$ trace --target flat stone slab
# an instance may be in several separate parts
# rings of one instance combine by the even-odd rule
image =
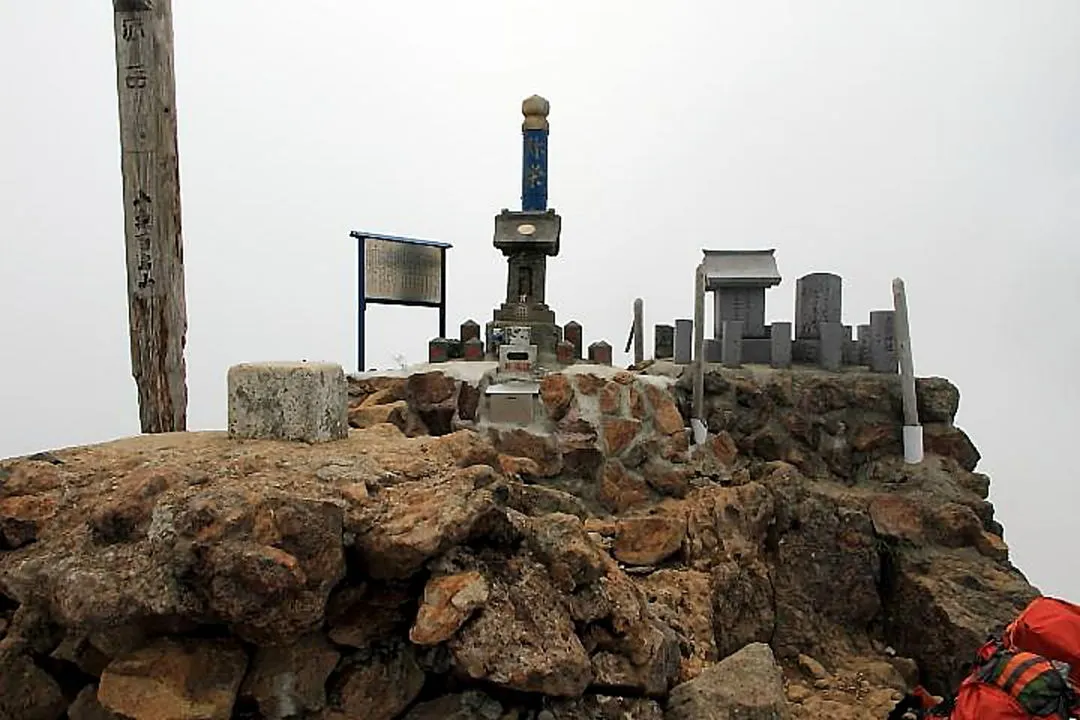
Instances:
[[[266,362],[235,365],[228,370],[228,435],[237,438],[286,440],[314,443],[343,439],[348,435],[347,385],[343,368],[338,364],[299,362]]]

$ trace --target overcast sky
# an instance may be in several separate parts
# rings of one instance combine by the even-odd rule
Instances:
[[[622,354],[634,297],[644,297],[647,325],[692,315],[692,273],[703,248],[775,248],[784,284],[768,293],[769,319],[792,319],[794,281],[806,272],[833,271],[844,277],[844,321],[854,325],[891,304],[890,280],[901,275],[907,281],[917,373],[950,377],[963,391],[958,422],[977,443],[1014,559],[1041,590],[1080,599],[1074,556],[1080,488],[1071,456],[1080,429],[1075,361],[1080,350],[1080,1],[906,0],[783,2],[383,1],[183,0],[174,7],[179,134],[188,313],[189,428],[224,428],[227,366],[262,359],[324,359],[355,369],[355,228],[449,241],[449,322],[486,321],[504,291],[505,263],[491,244],[494,214],[519,205],[520,101],[535,92],[551,100],[550,203],[563,217],[562,254],[549,264],[548,299],[560,322],[578,319],[589,343],[604,336]],[[0,310],[0,457],[138,433],[138,414],[129,356],[112,12],[109,0],[0,1]],[[435,310],[374,308],[369,311],[368,366],[391,367],[395,354],[420,362],[438,325]]]

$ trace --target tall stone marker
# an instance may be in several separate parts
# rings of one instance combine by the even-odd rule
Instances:
[[[137,385],[141,429],[145,434],[186,430],[187,389],[184,350],[187,325],[180,198],[171,0],[113,0],[114,22],[129,310],[130,348],[133,375]]]
[[[657,324],[654,328],[654,358],[658,360],[663,359],[670,359],[674,356],[675,340],[675,326],[666,324]]]
[[[773,322],[770,327],[771,351],[770,356],[772,368],[789,368],[792,364],[792,322]]]
[[[547,207],[548,117],[551,105],[544,98],[534,95],[522,102],[524,120],[522,126],[523,151],[521,211],[503,210],[495,219],[494,245],[507,257],[506,299],[495,312],[488,330],[489,337],[496,328],[520,325],[528,325],[542,359],[554,360],[561,333],[555,322],[555,314],[546,303],[546,278],[547,258],[558,255],[561,230],[561,217]]]
[[[872,372],[894,374],[898,372],[898,361],[895,346],[895,310],[886,311],[870,311],[870,368]]]
[[[674,340],[674,360],[676,364],[688,365],[692,362],[694,342],[694,331],[693,320],[689,319],[678,319],[675,321]]]
[[[810,339],[818,339],[820,335],[819,328],[823,322],[841,323],[842,281],[840,276],[830,273],[812,273],[798,279],[796,288],[795,321],[795,336],[797,340]]]

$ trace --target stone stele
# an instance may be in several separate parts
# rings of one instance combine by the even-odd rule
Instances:
[[[284,440],[317,443],[346,438],[348,433],[347,386],[343,368],[338,364],[299,362],[267,362],[235,365],[228,370],[228,430],[231,438]]]

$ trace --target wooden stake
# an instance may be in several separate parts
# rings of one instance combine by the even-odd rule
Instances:
[[[141,429],[145,434],[186,430],[187,389],[184,350],[187,329],[178,162],[171,0],[113,0],[121,153],[132,370],[138,389]]]

